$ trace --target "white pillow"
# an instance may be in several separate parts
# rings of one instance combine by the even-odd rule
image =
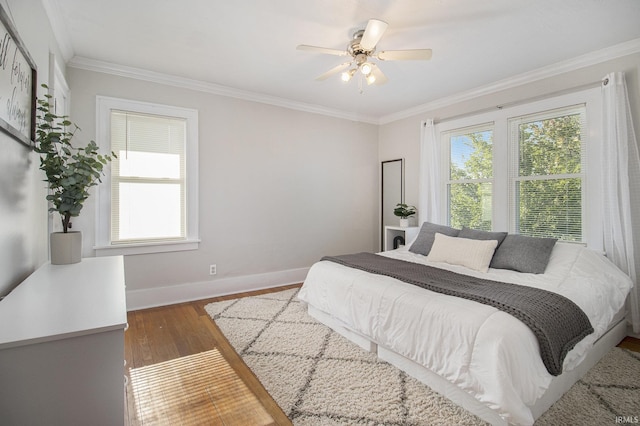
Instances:
[[[487,272],[494,253],[498,244],[498,240],[478,240],[447,236],[436,232],[433,245],[426,259],[435,262],[444,262],[449,264],[460,265],[481,272]]]

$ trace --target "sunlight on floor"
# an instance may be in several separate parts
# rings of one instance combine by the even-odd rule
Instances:
[[[218,349],[204,352],[148,366],[129,369],[130,381],[134,399],[137,417],[141,424],[168,425],[196,425],[209,424],[232,425],[271,425],[275,424],[272,418],[265,410],[257,399],[222,356]]]

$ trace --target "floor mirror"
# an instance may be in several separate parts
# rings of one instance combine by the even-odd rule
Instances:
[[[384,251],[385,226],[399,226],[399,218],[394,215],[393,212],[396,205],[404,202],[404,159],[396,159],[381,162],[381,212],[380,249]]]

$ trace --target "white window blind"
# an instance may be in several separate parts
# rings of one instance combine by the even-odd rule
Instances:
[[[116,110],[111,110],[111,148],[118,156],[111,166],[111,244],[159,241],[182,240],[186,238],[186,164],[185,160],[187,119]]]
[[[444,133],[443,137],[447,144],[449,170],[447,182],[448,216],[450,225],[459,228],[465,226],[476,229],[492,230],[493,166],[493,122],[483,125],[460,129]]]
[[[491,208],[491,230],[540,237],[554,237],[564,241],[586,244],[595,249],[602,248],[600,208],[588,202],[598,199],[603,189],[600,181],[601,87],[593,88],[489,111],[436,124],[442,149],[442,189],[439,194],[441,216],[448,218],[450,224],[457,227],[464,226],[486,229],[488,224],[481,222]],[[471,174],[478,170],[488,170],[489,155],[481,155],[482,150],[469,150],[468,145],[474,135],[478,143],[481,132],[491,129],[491,152],[492,174]],[[457,183],[478,184],[482,182],[491,185],[491,201],[486,200],[477,184],[472,192],[480,196],[455,199],[452,189]],[[465,170],[465,178],[477,181],[452,180],[454,166]],[[462,139],[462,154],[457,154],[455,137],[467,135],[469,140]],[[468,162],[473,157],[484,158],[487,167]],[[462,211],[475,212],[472,216],[463,216]]]
[[[584,236],[583,228],[585,188],[584,184],[586,155],[584,136],[586,133],[586,107],[581,105],[513,118],[509,120],[509,142],[511,157],[509,170],[511,226],[519,234],[540,237],[553,237],[567,241],[583,242]]]

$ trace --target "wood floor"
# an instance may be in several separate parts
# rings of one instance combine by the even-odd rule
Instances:
[[[126,370],[128,372],[126,418],[130,426],[151,425],[291,425],[290,421],[233,349],[204,309],[205,305],[212,302],[282,290],[300,286],[294,285],[275,289],[215,298],[137,311],[128,312],[128,329],[125,334],[125,350]]]
[[[640,339],[629,337],[625,337],[625,338],[618,346],[635,352],[639,352],[640,354]]]
[[[212,302],[282,290],[300,286],[294,285],[268,290],[221,297],[131,312],[128,313],[129,328],[125,334],[125,348],[126,370],[128,374],[126,420],[130,426],[147,425],[291,425],[290,421],[233,349],[204,309],[205,305]],[[618,345],[640,353],[640,340],[628,337]]]

